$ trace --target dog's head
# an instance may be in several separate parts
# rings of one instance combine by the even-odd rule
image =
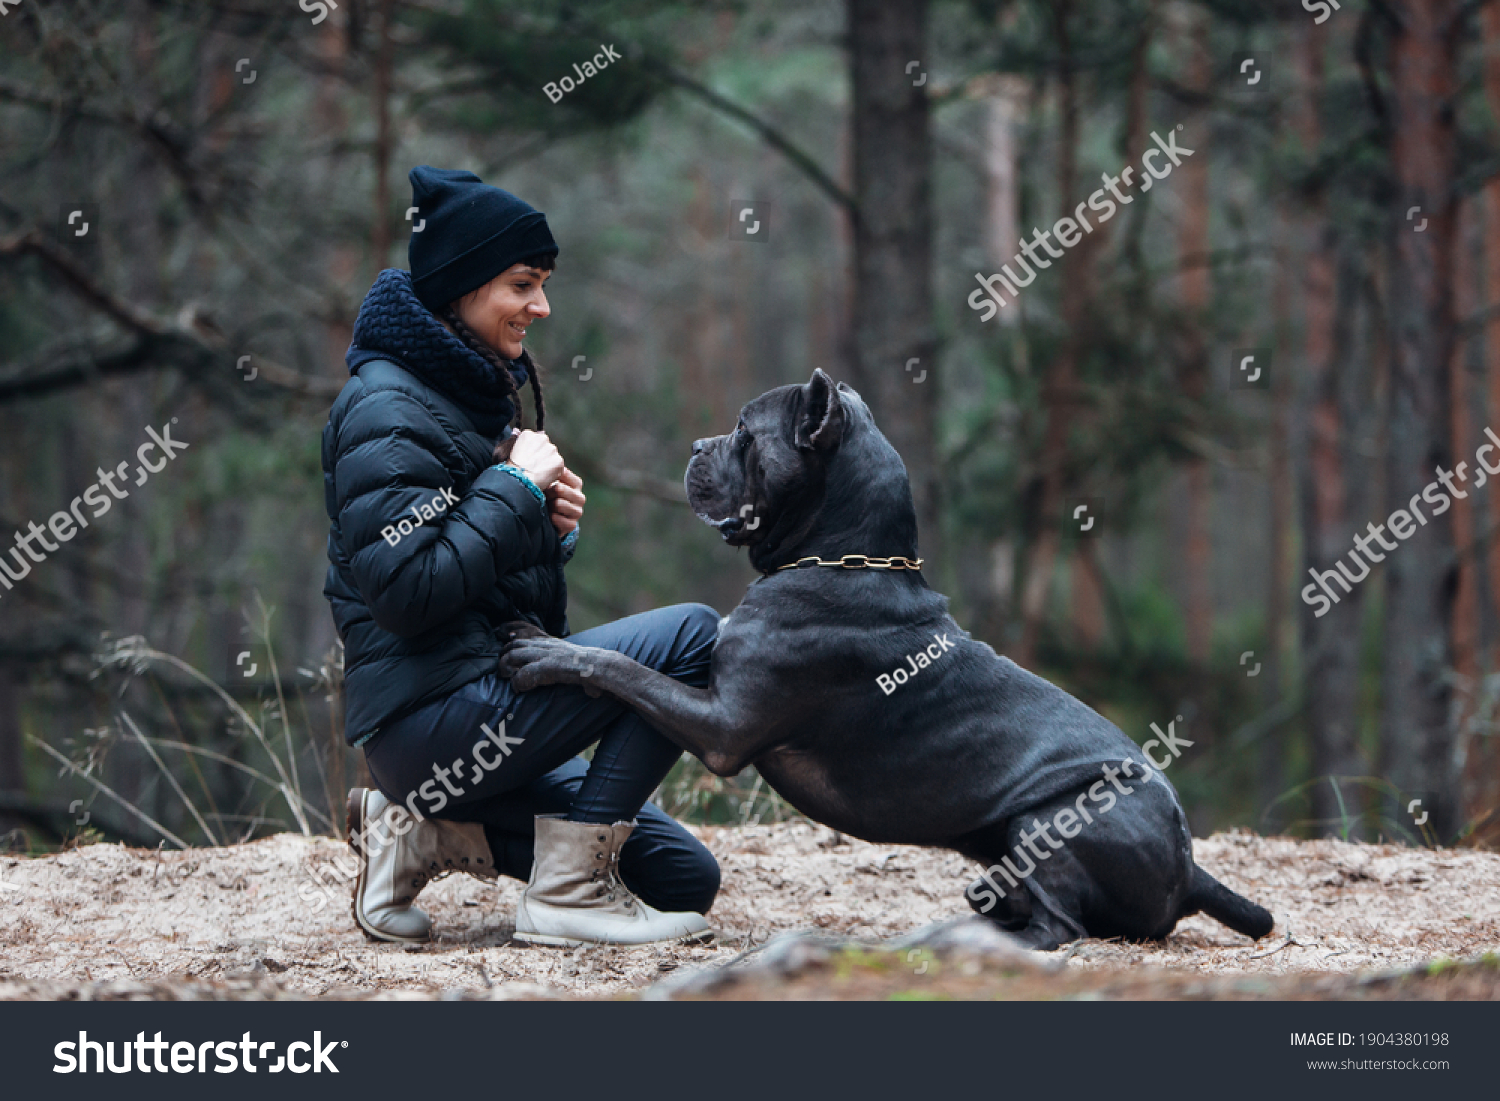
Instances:
[[[915,515],[904,464],[877,428],[860,394],[817,369],[806,384],[777,387],[746,404],[732,433],[696,441],[685,477],[686,496],[697,515],[718,530],[729,545],[750,547],[751,564],[764,571],[803,555],[869,554],[873,556],[916,555]]]

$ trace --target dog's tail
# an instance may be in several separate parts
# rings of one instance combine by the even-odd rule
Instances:
[[[1202,912],[1237,932],[1259,940],[1272,931],[1274,920],[1269,911],[1226,887],[1201,868],[1194,865],[1192,884],[1181,916]]]

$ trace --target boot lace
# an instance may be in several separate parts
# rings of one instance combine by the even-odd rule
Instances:
[[[619,876],[619,847],[614,847],[596,853],[596,861],[603,862],[601,867],[596,867],[590,878],[599,885],[596,891],[596,897],[604,897],[606,902],[614,902],[617,892],[623,896],[623,904],[627,910],[633,912],[636,898]],[[601,844],[608,841],[610,835],[601,833],[596,836]]]

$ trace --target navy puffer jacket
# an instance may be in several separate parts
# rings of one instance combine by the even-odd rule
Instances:
[[[382,271],[361,307],[347,359],[352,376],[332,408],[322,443],[326,506],[331,523],[326,591],[345,649],[346,741],[358,745],[385,723],[493,672],[501,648],[498,627],[521,618],[558,637],[566,636],[565,550],[545,510],[522,479],[493,467],[492,446],[508,432],[513,409],[494,367],[447,330],[415,297],[407,270]],[[525,384],[524,368],[511,366],[518,385]],[[412,527],[410,534],[399,534],[403,517]]]

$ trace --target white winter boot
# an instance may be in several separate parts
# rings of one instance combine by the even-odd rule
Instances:
[[[427,915],[411,903],[429,881],[459,870],[486,879],[496,879],[498,874],[481,824],[414,818],[399,804],[394,804],[376,789],[351,789],[347,806],[348,840],[360,863],[353,896],[353,915],[360,928],[373,939],[414,944],[430,939],[432,923]],[[405,834],[393,827],[393,814],[401,810]]]
[[[610,826],[566,821],[562,816],[537,816],[532,874],[517,909],[515,938],[522,942],[570,947],[597,944],[631,946],[667,941],[703,941],[715,935],[702,915],[695,912],[660,912],[641,901],[622,883],[618,873],[619,851],[634,829],[635,822],[620,822]]]

